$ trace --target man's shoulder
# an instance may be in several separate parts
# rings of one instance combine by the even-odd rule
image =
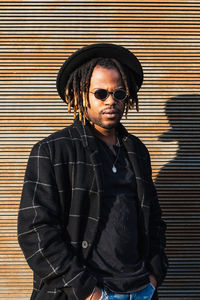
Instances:
[[[130,142],[131,140],[132,147],[133,145],[135,151],[138,155],[143,157],[144,158],[148,157],[149,156],[149,152],[146,146],[142,140],[138,137],[130,133],[128,135],[128,139],[126,139]]]
[[[49,135],[41,140],[37,142],[33,145],[33,148],[37,148],[40,147],[45,148],[46,146],[49,147],[53,146],[54,147],[60,147],[63,143],[67,143],[69,146],[75,140],[80,140],[80,136],[79,136],[77,131],[74,126],[74,124],[73,124],[54,132]]]
[[[128,136],[134,143],[142,147],[146,148],[146,147],[142,140],[138,137],[130,133],[129,132]]]
[[[118,127],[118,129],[117,127],[119,133],[122,137],[124,141],[131,142],[135,145],[144,149],[148,149],[146,147],[139,137],[136,136],[127,130],[127,129],[121,122]]]

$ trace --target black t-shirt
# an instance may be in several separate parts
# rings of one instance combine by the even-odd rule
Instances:
[[[101,212],[99,228],[97,238],[89,259],[89,267],[98,275],[99,281],[99,285],[105,288],[109,291],[126,293],[136,291],[149,283],[149,272],[146,270],[145,263],[139,253],[138,248],[138,232],[137,205],[138,205],[136,181],[134,172],[129,161],[127,153],[125,149],[122,145],[117,146],[113,146],[116,154],[102,141],[97,138],[98,148],[103,169],[103,185],[104,189],[103,198],[101,205]],[[116,172],[113,172],[113,165]]]

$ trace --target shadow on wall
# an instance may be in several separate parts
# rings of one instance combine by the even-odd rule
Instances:
[[[170,130],[159,137],[159,141],[166,142],[177,141],[179,147],[175,158],[172,160],[161,169],[156,180],[156,186],[163,211],[163,216],[167,223],[167,253],[169,257],[170,268],[165,283],[160,291],[160,299],[191,299],[200,299],[200,95],[179,95],[170,99],[167,103],[165,111],[171,126]]]

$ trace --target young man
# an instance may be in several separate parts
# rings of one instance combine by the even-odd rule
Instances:
[[[31,300],[64,300],[132,299],[158,299],[156,289],[162,282],[167,272],[167,259],[164,251],[165,245],[165,225],[161,218],[161,212],[152,179],[150,161],[148,151],[141,141],[127,132],[120,122],[122,115],[135,105],[138,110],[137,92],[143,82],[143,74],[140,62],[130,51],[120,46],[112,44],[93,44],[76,51],[63,65],[58,74],[57,85],[58,92],[62,99],[67,102],[69,111],[73,107],[76,120],[72,125],[47,137],[33,146],[28,162],[19,213],[19,242],[28,263],[34,272],[34,288]]]

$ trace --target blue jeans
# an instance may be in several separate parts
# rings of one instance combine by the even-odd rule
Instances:
[[[139,291],[129,294],[120,294],[108,293],[103,290],[102,291],[102,295],[100,299],[101,300],[150,300],[154,294],[155,288],[150,282],[149,285],[145,288]]]

